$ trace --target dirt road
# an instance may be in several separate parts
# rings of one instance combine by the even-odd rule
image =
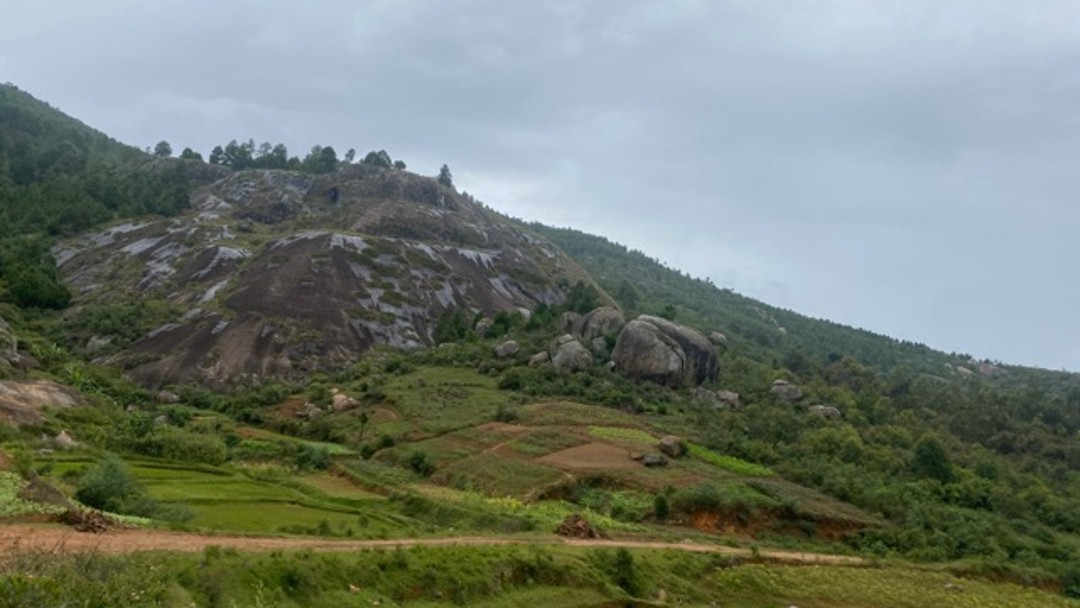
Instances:
[[[461,537],[375,540],[330,540],[314,538],[221,536],[138,529],[116,530],[100,534],[80,533],[67,528],[51,526],[11,525],[0,527],[0,555],[21,551],[45,551],[60,554],[78,552],[123,553],[145,551],[171,551],[198,552],[211,545],[247,551],[261,551],[279,549],[308,549],[322,551],[351,551],[367,549],[425,546],[549,545],[556,546],[667,549],[695,552],[708,552],[736,556],[752,556],[751,550],[710,544],[690,542],[661,542],[626,540],[588,540],[553,537],[549,539],[491,537]],[[772,560],[803,563],[856,564],[863,562],[858,557],[768,550],[759,550],[758,556]]]

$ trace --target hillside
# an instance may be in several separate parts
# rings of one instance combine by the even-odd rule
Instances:
[[[982,362],[782,310],[690,277],[600,237],[513,220],[457,191],[449,180],[417,175],[379,151],[354,164],[319,146],[302,162],[268,145],[230,143],[210,164],[195,158],[152,157],[119,144],[8,85],[0,98],[5,131],[22,144],[4,147],[1,206],[8,220],[0,280],[0,520],[49,530],[53,520],[160,545],[160,527],[190,534],[306,538],[288,546],[320,548],[340,540],[433,539],[414,549],[338,555],[277,552],[254,557],[208,546],[201,555],[26,559],[0,564],[0,592],[20,586],[27,605],[60,605],[86,591],[101,605],[341,605],[349,602],[538,604],[598,606],[638,602],[707,605],[721,593],[749,605],[898,605],[931,595],[942,605],[1076,605],[1044,590],[1080,596],[1080,376]],[[792,550],[825,554],[820,569],[781,566]],[[46,162],[51,142],[69,142],[79,163]],[[439,540],[469,539],[459,547],[431,547]],[[598,543],[562,543],[565,534]],[[849,603],[831,603],[830,589]]]
[[[380,344],[404,348],[431,346],[438,321],[455,310],[467,311],[468,317],[560,304],[573,284],[592,281],[578,266],[549,243],[487,216],[475,203],[431,179],[395,169],[354,164],[320,176],[283,170],[251,170],[232,173],[194,192],[191,211],[166,220],[130,222],[61,242],[54,250],[62,278],[77,294],[72,315],[106,315],[133,301],[160,301],[172,314],[127,347],[105,328],[84,338],[98,357],[109,353],[141,383],[155,386],[205,380],[221,386],[342,368],[372,346]]]

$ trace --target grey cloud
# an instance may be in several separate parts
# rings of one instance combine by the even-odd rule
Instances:
[[[1073,305],[1080,300],[1076,242],[1080,105],[1080,5],[1062,0],[972,0],[884,2],[754,0],[646,2],[347,1],[329,0],[314,3],[73,1],[15,7],[0,26],[0,75],[127,142],[148,146],[161,139],[203,150],[234,137],[285,142],[297,154],[315,142],[359,149],[383,148],[427,173],[449,161],[460,186],[510,214],[599,232],[713,281],[797,310],[980,356],[1080,370]]]

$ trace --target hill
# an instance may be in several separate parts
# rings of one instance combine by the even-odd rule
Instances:
[[[564,590],[594,589],[585,605],[677,597],[699,603],[735,584],[747,605],[806,600],[762,580],[827,584],[807,573],[626,549],[642,542],[734,544],[756,561],[758,545],[852,555],[886,569],[842,575],[886,586],[888,597],[920,597],[918,581],[955,585],[950,575],[965,576],[975,603],[1007,605],[1018,597],[1057,606],[1056,601],[987,582],[1007,580],[1080,595],[1080,475],[1080,377],[975,360],[785,311],[690,277],[600,237],[513,220],[457,191],[447,179],[416,175],[381,151],[353,164],[318,146],[305,160],[289,159],[282,147],[229,143],[207,163],[195,158],[152,157],[119,144],[9,86],[0,97],[0,115],[13,143],[3,154],[5,232],[0,317],[0,516],[32,526],[51,516],[83,526],[170,526],[191,532],[362,539],[492,537],[530,545],[531,556],[468,548],[358,557],[364,583],[397,601],[463,602],[469,595],[568,598]],[[275,572],[258,589],[235,557],[208,548],[197,567],[185,558],[161,565],[158,594],[177,605],[255,603],[264,589],[283,605],[342,601],[346,579],[299,566],[311,556],[262,556],[256,563]],[[103,584],[86,563],[131,577],[148,558],[3,564],[4,575],[40,595],[68,599],[81,585],[107,594],[127,589],[123,578]],[[557,528],[565,534],[612,535],[623,552],[543,548]],[[451,561],[467,588],[429,574]],[[72,150],[73,162],[50,160],[52,147]],[[344,563],[320,557],[328,572],[345,572]],[[843,588],[866,604],[866,589]],[[79,516],[87,505],[111,515]]]

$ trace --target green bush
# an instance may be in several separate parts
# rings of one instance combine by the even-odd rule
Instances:
[[[408,465],[413,471],[427,478],[434,473],[435,467],[431,461],[429,455],[425,452],[417,450],[412,452],[408,459]]]
[[[307,444],[301,444],[296,452],[295,459],[296,466],[302,470],[324,470],[330,467],[331,460],[329,452],[325,447],[312,446]]]
[[[209,464],[222,464],[228,459],[228,450],[224,442],[219,436],[166,426],[155,429],[134,443],[134,447],[139,453],[168,459]]]
[[[101,510],[124,515],[129,515],[173,521],[180,521],[190,518],[190,514],[183,506],[161,504],[149,497],[142,485],[138,483],[124,462],[114,456],[108,456],[82,474],[78,480],[75,498],[83,504]]]

